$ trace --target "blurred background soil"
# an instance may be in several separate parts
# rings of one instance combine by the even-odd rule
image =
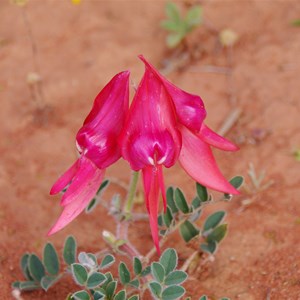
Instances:
[[[1,300],[12,299],[10,286],[13,281],[22,279],[18,261],[25,251],[41,254],[45,242],[50,239],[60,250],[66,236],[71,233],[77,238],[80,250],[97,251],[105,246],[101,236],[103,228],[114,231],[116,225],[99,205],[90,215],[82,214],[65,229],[49,239],[45,235],[60,213],[59,197],[49,197],[49,190],[53,182],[76,159],[75,135],[91,107],[94,97],[116,72],[127,69],[131,71],[133,84],[138,84],[143,72],[143,65],[136,57],[141,53],[156,66],[168,72],[168,78],[181,88],[202,96],[208,112],[206,123],[215,130],[219,130],[234,110],[238,115],[236,122],[226,131],[226,136],[240,146],[240,151],[234,154],[215,151],[219,165],[228,179],[237,174],[245,176],[247,188],[231,202],[216,205],[210,209],[224,208],[228,213],[229,234],[222,244],[213,261],[191,272],[190,279],[185,285],[189,294],[195,299],[205,293],[213,299],[224,296],[244,300],[278,299],[293,300],[300,299],[300,164],[293,153],[300,148],[299,94],[300,48],[300,28],[291,26],[290,22],[300,17],[300,1],[202,1],[205,24],[194,31],[188,38],[185,52],[177,55],[167,49],[165,42],[166,32],[158,26],[165,17],[165,1],[96,1],[82,0],[81,4],[75,6],[68,0],[29,1],[24,7],[0,0],[0,119],[0,258]],[[23,299],[65,299],[69,291],[75,291],[76,287],[67,277],[46,293],[40,291],[22,294]],[[194,193],[194,184],[178,165],[166,171],[166,183],[180,186],[191,199]],[[153,247],[147,222],[131,228],[132,240],[143,254]],[[221,47],[216,32],[229,27],[238,35],[238,41],[230,51]],[[128,182],[130,171],[128,164],[121,161],[109,169],[107,175]],[[257,188],[250,187],[254,184],[248,175],[250,163],[258,174],[265,170],[264,182]],[[175,236],[169,246],[176,246],[182,261],[192,253],[191,247],[177,246],[179,238]],[[177,3],[183,10],[196,1],[182,1]],[[118,186],[112,185],[109,192],[123,192]]]

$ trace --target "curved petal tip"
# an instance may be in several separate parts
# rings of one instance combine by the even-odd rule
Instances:
[[[196,181],[207,187],[220,192],[231,194],[239,194],[240,192],[233,187],[226,179],[222,174],[219,169],[211,151],[210,146],[203,141],[196,135],[184,127],[181,128],[183,144],[179,159],[180,163],[187,173]]]
[[[50,191],[50,195],[54,195],[62,191],[72,180],[76,173],[78,168],[79,160],[77,160],[65,173],[58,178],[58,179],[53,185]]]
[[[206,125],[202,123],[201,129],[198,135],[203,141],[219,149],[226,151],[238,151],[239,147],[225,138],[221,136],[212,130]]]
[[[67,191],[65,194],[69,196],[65,199],[63,205],[64,207],[62,212],[56,223],[54,225],[48,232],[47,236],[51,235],[62,229],[78,216],[85,208],[94,196],[96,193],[102,181],[104,176],[105,170],[99,169],[91,162],[84,157],[80,157],[80,166],[79,170]],[[83,174],[82,169],[86,169]],[[67,194],[70,188],[71,192]]]

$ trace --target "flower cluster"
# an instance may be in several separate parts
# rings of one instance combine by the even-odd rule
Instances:
[[[223,150],[232,151],[238,150],[236,146],[207,127],[204,123],[206,112],[202,99],[198,96],[183,91],[164,78],[144,57],[140,56],[145,65],[145,72],[133,99],[132,103],[129,108],[129,72],[125,71],[118,74],[108,83],[95,99],[93,107],[76,137],[76,141],[80,157],[56,182],[51,189],[51,194],[56,194],[68,186],[67,190],[60,201],[64,211],[49,232],[49,236],[64,227],[83,211],[96,192],[103,179],[106,168],[115,162],[121,157],[128,161],[132,169],[136,171],[142,170],[146,206],[148,211],[151,231],[154,242],[158,251],[158,230],[157,219],[160,195],[166,209],[166,197],[163,173],[163,167],[170,168],[178,161],[186,172],[196,181],[212,189],[229,194],[238,194],[237,190],[223,177],[212,154],[211,145]]]

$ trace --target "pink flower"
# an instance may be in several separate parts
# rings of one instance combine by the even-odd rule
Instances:
[[[222,150],[231,151],[237,151],[238,147],[226,139],[222,137],[210,129],[203,123],[206,116],[206,111],[202,99],[198,96],[190,94],[178,88],[166,79],[142,56],[139,58],[145,63],[146,71],[151,73],[159,80],[161,85],[164,86],[174,106],[177,122],[177,127],[181,134],[182,140],[181,150],[179,157],[179,161],[181,165],[192,178],[203,185],[214,190],[231,194],[238,194],[239,192],[224,178],[219,169],[213,156],[210,146],[213,146]]]
[[[181,146],[181,140],[180,133],[176,126],[176,120],[172,101],[166,90],[159,80],[152,72],[146,71],[136,92],[128,114],[124,129],[120,137],[120,142],[123,158],[129,161],[132,169],[136,171],[142,170],[146,204],[149,214],[152,236],[158,251],[158,236],[157,217],[159,192],[161,192],[164,202],[164,206],[166,206],[165,191],[162,170],[162,166],[171,167],[175,163],[178,158]]]
[[[59,193],[70,183],[70,185],[61,200],[61,206],[63,206],[63,210],[59,218],[48,234],[48,236],[62,229],[82,212],[92,198],[96,193],[103,179],[106,168],[118,160],[121,156],[121,152],[117,142],[120,133],[124,124],[125,119],[129,104],[129,72],[125,71],[118,74],[109,82],[97,96],[95,100],[91,111],[85,120],[83,125],[76,135],[76,142],[80,157],[55,183],[50,192],[51,195]]]
[[[120,137],[120,142],[123,158],[128,160],[133,170],[142,170],[146,204],[149,214],[151,232],[156,248],[159,253],[157,216],[159,195],[161,194],[166,208],[165,190],[162,170],[162,166],[169,168],[178,160],[187,173],[196,181],[215,190],[232,194],[239,193],[222,175],[214,159],[210,145],[226,150],[235,151],[237,147],[211,130],[203,123],[206,113],[203,102],[199,96],[190,94],[178,88],[163,77],[144,58],[140,56],[146,67],[144,75],[131,105],[123,132]]]

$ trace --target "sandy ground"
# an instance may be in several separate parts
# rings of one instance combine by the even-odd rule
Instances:
[[[207,122],[213,129],[218,129],[234,109],[238,108],[241,112],[238,122],[229,130],[227,137],[239,144],[241,150],[234,154],[215,152],[220,166],[228,178],[238,174],[245,175],[248,186],[252,184],[247,174],[249,163],[253,163],[257,172],[266,171],[264,182],[274,181],[269,188],[248,193],[244,188],[242,195],[231,202],[211,209],[223,208],[228,212],[229,234],[221,246],[213,262],[191,273],[186,286],[189,295],[196,297],[206,292],[211,298],[224,296],[247,300],[275,299],[300,300],[300,285],[299,218],[300,164],[292,154],[300,147],[299,112],[300,28],[292,27],[290,21],[300,17],[300,1],[233,1],[203,1],[204,17],[209,27],[203,25],[189,37],[189,48],[195,55],[192,63],[188,62],[179,70],[172,71],[168,76],[175,84],[188,91],[201,95],[205,102],[208,113]],[[164,17],[164,1],[85,1],[77,7],[67,0],[47,1],[32,0],[24,7],[18,7],[5,0],[0,0],[0,98],[1,104],[0,151],[1,155],[0,174],[0,256],[1,300],[12,299],[10,285],[13,280],[22,279],[19,263],[20,256],[27,251],[41,253],[44,244],[48,239],[44,236],[59,214],[58,197],[49,197],[49,190],[53,182],[72,162],[76,156],[74,137],[98,92],[113,75],[122,70],[129,69],[136,84],[144,71],[136,56],[141,53],[159,68],[171,55],[165,45],[165,33],[158,25]],[[102,229],[114,230],[114,224],[100,206],[90,215],[82,215],[64,230],[49,239],[60,248],[67,234],[75,234],[81,250],[96,251],[105,246],[100,236]],[[239,41],[233,48],[230,76],[219,72],[207,72],[207,66],[228,67],[228,53],[217,44],[214,29],[220,30],[229,27],[239,35]],[[69,291],[77,289],[67,278],[48,292],[24,293],[23,299],[64,299]],[[177,166],[166,172],[166,183],[181,186],[189,197],[193,196],[193,182]],[[141,252],[146,253],[151,247],[151,239],[147,224],[132,228],[132,236]],[[126,163],[120,162],[108,170],[108,174],[127,182],[130,171]],[[42,93],[31,88],[27,81],[28,74],[37,70],[42,78]],[[184,260],[192,249],[178,246],[179,256]],[[170,246],[177,244],[175,236]]]

